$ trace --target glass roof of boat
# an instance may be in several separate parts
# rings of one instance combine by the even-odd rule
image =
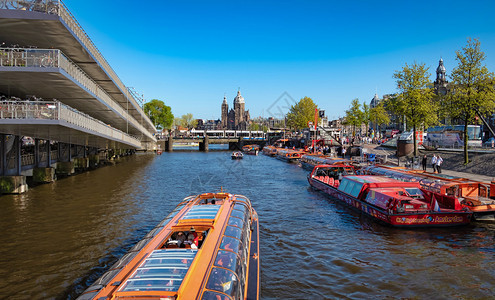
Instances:
[[[358,182],[365,183],[370,183],[389,182],[396,182],[398,181],[391,178],[380,176],[374,176],[362,175],[360,176],[348,176],[343,178],[346,179],[344,178],[350,179]]]
[[[153,251],[151,254],[126,282],[121,291],[125,292],[130,291],[178,291],[179,288],[197,252],[197,249],[181,249],[162,249]]]
[[[182,219],[215,219],[216,216],[220,208],[220,205],[196,205],[198,206],[193,206],[185,215]]]

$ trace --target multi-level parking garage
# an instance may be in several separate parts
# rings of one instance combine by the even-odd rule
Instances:
[[[100,149],[151,149],[156,142],[155,136],[156,128],[142,110],[138,96],[125,86],[67,8],[61,1],[47,0],[0,0],[0,98],[0,125],[2,161],[1,175],[10,175],[8,160],[16,146],[21,143],[22,137],[28,136],[34,139]]]

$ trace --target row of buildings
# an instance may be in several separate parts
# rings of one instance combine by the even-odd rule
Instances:
[[[279,120],[272,117],[268,118],[250,118],[249,110],[245,110],[245,101],[241,94],[239,89],[233,103],[233,108],[229,109],[229,105],[225,96],[221,105],[221,119],[215,120],[203,120],[199,119],[196,129],[203,130],[251,130],[282,129],[285,127],[284,120]],[[356,128],[357,134],[363,136],[372,133],[377,137],[384,137],[396,132],[405,130],[406,122],[402,116],[390,114],[390,123],[385,125],[379,125],[373,122],[366,124],[362,124],[361,127]],[[326,117],[323,111],[323,115],[320,115],[319,126],[325,128],[330,128],[336,137],[348,136],[352,134],[354,128],[345,125],[345,117],[329,121]],[[444,96],[448,93],[450,88],[443,59],[440,59],[436,72],[436,78],[433,83],[433,87],[436,94],[440,96]],[[394,94],[386,94],[380,99],[376,93],[369,103],[370,108],[374,108],[381,103],[394,96]],[[442,120],[444,124],[453,125],[457,125],[457,120]],[[495,118],[486,118],[491,127],[495,125]],[[490,136],[486,133],[486,137]]]

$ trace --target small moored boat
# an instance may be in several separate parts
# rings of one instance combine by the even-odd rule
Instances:
[[[355,175],[342,176],[342,165],[318,165],[308,176],[309,185],[320,190],[381,222],[398,227],[436,227],[466,225],[470,222],[472,212],[462,207],[456,198],[444,195],[435,195],[422,190],[419,182],[403,182],[383,176]]]
[[[242,152],[238,151],[234,151],[231,155],[231,158],[234,159],[243,159],[243,155],[244,156]]]
[[[269,146],[271,145],[267,146],[264,146],[262,150],[265,155],[272,156],[276,156],[277,154],[277,147],[273,146]]]
[[[303,151],[288,149],[279,149],[277,152],[277,159],[283,160],[289,162],[298,162],[302,156],[303,155],[306,153]]]
[[[244,196],[225,193],[208,193],[186,198],[159,224],[91,286],[77,299],[174,299],[259,299],[260,291],[259,229],[257,212],[251,207],[251,201]]]
[[[242,147],[242,151],[247,154],[252,155],[258,155],[259,151],[259,145],[255,144],[251,144],[253,145],[246,145]]]

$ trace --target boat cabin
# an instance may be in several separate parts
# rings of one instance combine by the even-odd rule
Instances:
[[[277,155],[282,158],[289,159],[300,159],[303,154],[304,156],[305,152],[303,151],[294,150],[286,149],[280,149],[282,150],[278,150]]]
[[[310,154],[306,154],[301,156],[301,162],[304,162],[310,164],[314,166],[317,165],[321,165],[325,164],[329,165],[340,164],[345,164],[347,165],[351,163],[351,161],[346,159],[329,157],[327,156]]]
[[[251,298],[259,299],[258,225],[256,212],[252,209],[250,200],[243,196],[224,193],[207,193],[186,198],[173,211],[127,254],[77,299],[85,299],[222,299],[227,300]]]
[[[264,154],[271,156],[275,156],[277,153],[277,147],[273,146],[264,146],[262,150]]]
[[[380,176],[347,176],[343,178],[338,188],[338,190],[352,197],[385,210],[390,209],[398,213],[425,211],[430,209],[429,203],[431,199],[427,199],[427,196],[422,192],[418,183],[410,182],[403,182],[386,177]]]

